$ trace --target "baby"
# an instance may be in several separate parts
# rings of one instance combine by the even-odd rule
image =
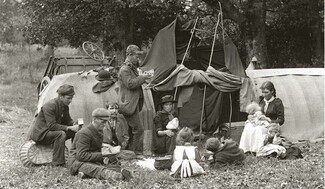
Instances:
[[[256,102],[252,102],[252,103],[248,105],[247,104],[246,111],[248,114],[248,119],[247,121],[251,123],[255,126],[263,126],[268,127],[271,121],[271,119],[267,117],[262,113],[261,108]]]
[[[206,142],[206,150],[211,151],[213,154],[213,159],[210,164],[213,167],[217,167],[215,168],[226,166],[224,165],[235,163],[240,163],[245,159],[245,155],[243,150],[239,148],[238,149],[238,145],[235,141],[231,140],[227,140],[223,143],[220,142],[218,138],[209,138]]]

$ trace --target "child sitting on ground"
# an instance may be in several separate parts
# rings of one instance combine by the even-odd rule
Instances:
[[[268,132],[265,138],[264,142],[264,146],[260,148],[261,149],[257,152],[256,156],[267,156],[272,155],[270,156],[284,158],[286,154],[286,149],[280,144],[282,144],[282,140],[280,137],[280,128],[279,124],[273,123],[268,126]]]
[[[171,171],[170,175],[174,177],[179,177],[184,178],[201,174],[205,173],[204,172],[203,168],[199,165],[200,157],[199,151],[198,151],[197,147],[192,145],[194,139],[194,135],[193,131],[189,128],[187,127],[183,127],[178,133],[176,139],[176,147],[173,154],[173,159],[171,159],[172,164],[171,165]]]
[[[104,127],[103,132],[103,145],[104,149],[102,150],[108,150],[115,151],[119,150],[118,158],[121,159],[134,159],[136,154],[132,151],[128,150],[126,150],[128,146],[129,138],[128,130],[126,121],[124,120],[122,115],[118,114],[118,109],[119,107],[117,103],[109,103],[111,104],[107,104],[107,108],[110,113],[110,116],[107,125]]]
[[[209,138],[206,142],[206,150],[211,151],[213,154],[213,159],[210,164],[211,167],[215,168],[222,167],[228,164],[237,163],[241,163],[245,159],[245,155],[243,150],[239,148],[238,149],[238,145],[235,141],[227,139],[224,143],[221,143],[218,138]]]
[[[271,119],[267,117],[262,113],[261,108],[256,102],[252,102],[251,104],[247,105],[246,110],[247,114],[248,112],[248,117],[247,121],[251,123],[255,126],[263,126],[268,127],[271,121]]]

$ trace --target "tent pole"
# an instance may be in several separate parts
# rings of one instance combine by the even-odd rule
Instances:
[[[229,131],[231,131],[231,126],[232,112],[232,107],[233,109],[232,104],[232,97],[230,92],[229,94],[230,108],[229,122]]]
[[[205,84],[204,86],[203,99],[202,104],[202,108],[200,121],[200,125],[199,142],[199,143],[201,147],[202,134],[203,120],[205,105],[206,94],[206,90],[207,86]],[[211,65],[213,54],[215,43],[216,38],[217,34],[217,30],[219,25],[221,14],[220,12],[218,15],[218,19],[217,24],[215,28],[214,37],[212,46],[210,56],[209,63],[208,67],[211,66]]]
[[[189,40],[189,43],[188,44],[182,60],[181,64],[182,66],[184,62],[187,54],[190,47],[191,42],[193,38],[194,33],[196,29],[196,27],[199,17],[197,17],[195,21],[195,23],[193,29],[191,29],[191,36]],[[178,87],[176,87],[173,98],[174,98],[174,102],[176,100],[176,96],[178,91]]]

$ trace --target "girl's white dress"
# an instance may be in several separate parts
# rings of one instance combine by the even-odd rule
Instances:
[[[174,154],[173,159],[174,157],[174,163],[172,164],[171,171],[170,175],[178,174],[176,173],[180,172],[180,178],[193,176],[198,174],[202,174],[204,173],[204,169],[200,166],[196,160],[196,154],[195,152],[197,147],[193,146],[176,146],[175,151],[174,149]],[[184,157],[188,157],[186,158],[184,160]]]

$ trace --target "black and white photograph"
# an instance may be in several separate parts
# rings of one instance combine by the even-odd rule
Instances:
[[[0,0],[0,189],[59,189],[63,188],[156,189],[325,189],[324,154],[324,100],[325,94],[324,81],[324,1],[320,0],[66,0]]]

